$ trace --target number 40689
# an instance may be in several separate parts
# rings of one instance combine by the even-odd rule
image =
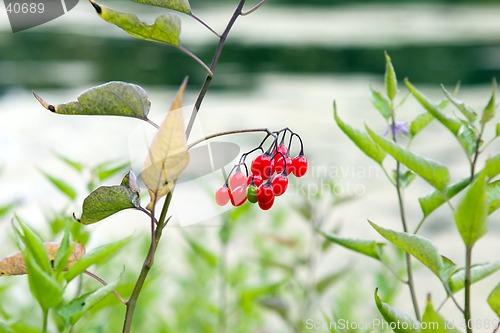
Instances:
[[[13,13],[17,14],[21,13],[26,14],[30,14],[43,13],[45,8],[44,7],[44,3],[9,3],[6,8],[7,13]]]

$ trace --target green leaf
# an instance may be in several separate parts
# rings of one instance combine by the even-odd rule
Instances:
[[[84,200],[83,204],[82,215],[79,221],[83,224],[92,224],[100,221],[114,214],[126,209],[133,208],[140,209],[140,199],[137,184],[132,170],[122,181],[122,185],[108,186],[104,186],[100,187],[94,191]],[[133,188],[129,184],[129,177],[131,174],[134,184]]]
[[[23,254],[26,265],[30,290],[42,308],[42,309],[47,310],[61,303],[64,289],[52,275],[39,266],[29,251],[25,251]]]
[[[446,198],[450,199],[460,192],[470,184],[470,176],[446,187],[443,191],[436,191],[424,197],[419,198],[420,207],[425,217],[429,216],[432,212],[438,208],[446,202]]]
[[[376,142],[383,149],[401,163],[421,177],[438,190],[444,190],[449,180],[449,173],[447,168],[441,164],[423,157],[404,149],[393,142],[377,135],[367,127],[365,128],[372,140]]]
[[[386,155],[385,151],[380,148],[377,144],[372,141],[368,135],[362,132],[351,127],[342,121],[338,115],[336,107],[336,103],[334,101],[334,118],[338,126],[363,153],[381,165]]]
[[[138,38],[153,41],[160,42],[176,46],[180,45],[179,39],[181,27],[181,21],[177,15],[169,14],[163,15],[156,18],[155,23],[150,25],[144,22],[140,21],[136,15],[118,12],[106,7],[99,5],[92,0],[90,1],[99,16],[107,22],[115,25],[131,35]]]
[[[492,93],[490,99],[488,103],[483,110],[480,122],[483,127],[485,126],[487,122],[494,118],[495,114],[496,104],[496,91],[497,87],[496,83],[496,79],[493,79],[492,88]]]
[[[370,87],[371,93],[371,99],[372,103],[374,106],[380,113],[385,119],[390,119],[392,115],[392,109],[389,101],[379,92],[371,88]]]
[[[19,205],[20,201],[16,200],[9,203],[0,205],[0,219],[7,215],[10,212],[17,206]]]
[[[488,207],[489,205],[488,211],[488,215],[492,214],[495,211],[499,208],[500,208],[500,180],[497,180],[487,185],[487,189]]]
[[[385,52],[386,65],[385,74],[385,83],[386,91],[387,95],[391,101],[394,100],[398,90],[397,83],[397,79],[396,74],[389,55]]]
[[[485,167],[485,169],[487,173],[488,178],[491,179],[495,177],[499,174],[500,174],[500,154],[497,154],[487,159]]]
[[[0,333],[14,333],[14,331],[5,323],[1,321],[0,322]]]
[[[443,281],[446,281],[449,277],[445,270],[445,266],[443,260],[436,247],[427,239],[417,235],[408,233],[395,231],[383,228],[370,221],[369,222],[374,229],[386,239],[405,252],[411,255],[428,267],[433,273]]]
[[[22,243],[20,249],[23,253],[23,255],[29,254],[32,258],[32,259],[43,271],[48,272],[52,271],[49,260],[48,253],[44,245],[42,240],[39,235],[26,224],[17,216],[14,216],[15,220],[21,229],[17,227],[13,228],[18,238]]]
[[[493,263],[479,264],[471,266],[471,282],[472,284],[481,280],[487,277],[496,272],[500,269],[500,262]],[[452,293],[455,293],[460,290],[464,288],[465,282],[465,269],[460,269],[452,275],[449,281],[448,280],[448,285]]]
[[[426,127],[435,119],[433,115],[427,112],[422,114],[421,114],[414,119],[409,126],[410,134],[414,137],[418,134]]]
[[[496,137],[500,136],[500,124],[499,122],[496,126]]]
[[[69,258],[73,252],[74,246],[71,245],[70,238],[70,230],[68,223],[64,231],[64,235],[62,240],[56,253],[53,263],[53,267],[57,272],[61,272],[66,269],[68,262]]]
[[[462,101],[458,99],[451,93],[445,89],[444,85],[441,85],[442,89],[446,96],[455,106],[466,118],[469,122],[474,122],[477,117],[477,115],[475,111],[469,107]]]
[[[454,328],[453,324],[446,321],[440,314],[436,312],[432,304],[430,297],[428,297],[427,304],[424,313],[422,317],[422,324],[423,322],[421,333],[459,333],[460,331]]]
[[[188,14],[191,14],[191,8],[189,2],[186,0],[132,0],[132,1],[144,4],[167,8]]]
[[[315,285],[315,289],[319,294],[323,294],[327,289],[335,283],[342,280],[347,274],[348,270],[344,269],[339,271],[329,274],[318,281],[317,281]]]
[[[488,203],[486,191],[486,172],[483,171],[472,184],[465,193],[463,197],[456,208],[454,216],[458,230],[466,246],[471,247],[486,233],[487,229],[486,221],[488,214]]]
[[[89,253],[85,255],[77,261],[69,269],[66,275],[66,280],[69,282],[82,273],[88,268],[93,265],[98,263],[106,259],[123,247],[126,243],[130,241],[130,238],[125,238],[125,239],[115,242],[103,245],[95,249]]]
[[[62,155],[57,153],[54,153],[55,156],[60,160],[70,167],[76,171],[80,173],[85,169],[85,166],[81,163],[68,158],[68,157]]]
[[[363,240],[359,239],[347,238],[340,237],[334,234],[321,231],[320,230],[320,234],[324,236],[328,240],[344,247],[351,250],[368,256],[378,260],[382,260],[383,252],[383,247],[385,244],[381,243],[371,240]]]
[[[118,173],[130,168],[130,164],[131,163],[127,162],[117,165],[115,165],[109,162],[106,162],[99,165],[95,168],[95,173],[97,177],[100,182],[104,181],[110,178]]]
[[[44,107],[52,112],[59,114],[72,115],[92,115],[132,117],[147,121],[147,116],[149,112],[151,103],[148,99],[146,92],[140,87],[136,85],[128,83],[115,81],[91,88],[82,93],[77,99],[77,101],[56,105],[52,105],[43,100],[40,96],[34,94],[37,99]]]
[[[396,309],[385,303],[379,298],[378,293],[378,287],[374,294],[376,305],[379,311],[390,326],[395,328],[392,330],[396,333],[414,333],[419,332],[419,323],[415,321],[410,317],[406,314]]]
[[[500,282],[493,290],[490,294],[487,301],[491,308],[500,319]]]
[[[185,238],[188,243],[193,251],[210,266],[214,268],[216,268],[218,263],[218,257],[211,251],[198,242],[188,237]]]
[[[47,180],[48,180],[58,189],[70,199],[74,201],[77,197],[77,193],[75,189],[67,183],[64,181],[49,174],[44,171],[40,171],[44,176]]]
[[[80,318],[98,303],[113,292],[117,287],[122,277],[123,271],[122,274],[114,281],[105,286],[98,289],[93,292],[85,294],[74,299],[67,304],[64,305],[57,308],[56,312],[63,320],[66,326],[70,326],[75,324]]]
[[[158,200],[169,192],[173,187],[175,182],[185,169],[189,162],[189,157],[182,110],[182,101],[187,82],[186,78],[181,85],[166,117],[152,141],[144,167],[142,174],[142,178],[150,193],[151,200],[147,208],[151,211]]]

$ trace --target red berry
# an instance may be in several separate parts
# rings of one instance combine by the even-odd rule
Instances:
[[[268,182],[265,182],[258,187],[256,196],[259,203],[260,204],[265,204],[274,201],[274,193],[272,185]]]
[[[254,159],[251,164],[251,171],[254,175],[258,175],[265,179],[269,177],[272,173],[272,161],[269,155],[265,154],[261,154],[254,158]]]
[[[276,162],[280,157],[285,156],[287,155],[288,151],[287,147],[284,145],[279,145],[274,151],[274,161]]]
[[[224,206],[229,202],[230,198],[230,192],[228,187],[224,186],[222,186],[216,191],[215,195],[216,203],[220,206]]]
[[[253,181],[253,184],[258,187],[259,186],[262,184],[263,180],[261,176],[260,175],[256,175],[250,174],[247,179],[247,185],[251,185]]]
[[[272,206],[274,202],[274,197],[271,199],[272,200],[266,203],[263,203],[259,201],[258,203],[259,207],[263,210],[269,210]]]
[[[273,190],[274,195],[277,196],[284,194],[288,186],[288,179],[286,175],[282,173],[274,177],[271,182]]]
[[[234,190],[235,189],[239,186],[245,185],[247,180],[247,178],[242,172],[238,170],[231,175],[229,179],[229,186],[231,190]]]
[[[308,161],[304,155],[297,155],[292,161],[292,170],[296,177],[302,177],[307,172],[308,166]]]
[[[274,160],[275,171],[279,174],[283,172],[285,168],[285,164],[286,164],[286,174],[289,175],[292,171],[292,160],[290,156],[286,155],[285,154],[285,159],[281,156],[277,159]],[[285,163],[283,163],[283,159],[285,162]]]
[[[243,186],[239,186],[234,189],[230,194],[230,198],[232,206],[241,206],[247,200],[246,191],[246,184]]]
[[[249,186],[248,185],[246,195],[249,202],[254,203],[258,202],[257,201],[257,191],[258,189],[256,185],[254,184]]]

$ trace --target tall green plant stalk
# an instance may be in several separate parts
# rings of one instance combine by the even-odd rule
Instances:
[[[126,304],[126,312],[122,332],[127,333],[131,331],[134,313],[139,297],[148,275],[154,263],[154,258],[164,229],[168,223],[167,215],[172,198],[174,189],[172,189],[167,195],[163,206],[158,221],[154,221],[154,208],[151,213],[152,225],[152,233],[154,237],[151,241],[150,249],[145,259],[132,293]],[[242,12],[246,0],[240,0],[222,35],[221,36],[210,66],[211,73],[214,73],[227,38],[235,22]],[[186,129],[186,136],[188,139],[191,132],[198,113],[212,80],[213,76],[209,74],[206,77],[193,108],[189,122]]]

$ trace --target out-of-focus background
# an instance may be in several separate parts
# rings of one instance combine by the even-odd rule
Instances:
[[[328,221],[330,228],[339,227],[344,235],[377,238],[366,222],[367,218],[386,226],[398,227],[396,196],[380,171],[350,143],[335,125],[332,116],[332,104],[335,99],[342,118],[360,128],[366,123],[381,134],[386,126],[370,103],[369,87],[383,89],[384,50],[390,54],[400,82],[406,77],[436,100],[443,98],[440,83],[451,89],[461,81],[460,98],[479,111],[487,103],[491,89],[491,80],[500,73],[500,4],[496,1],[437,1],[271,0],[252,15],[238,19],[223,52],[212,86],[202,107],[195,134],[199,135],[232,129],[262,127],[277,129],[287,126],[302,135],[310,162],[310,173],[299,183],[293,183],[290,199],[280,197],[273,209],[291,210],[291,202],[329,190],[328,180],[335,182],[337,192],[352,199],[336,208]],[[65,197],[44,178],[40,169],[57,175],[80,188],[80,204],[86,194],[83,186],[54,153],[93,165],[107,161],[131,161],[133,166],[140,166],[134,144],[140,125],[132,119],[57,116],[43,109],[31,95],[32,89],[52,104],[68,102],[90,87],[115,80],[135,83],[147,89],[152,103],[151,116],[161,120],[183,78],[190,76],[186,104],[192,104],[206,74],[195,62],[174,48],[135,39],[100,19],[87,1],[81,1],[71,12],[44,25],[16,34],[11,32],[3,6],[0,11],[0,203],[20,198],[19,215],[43,229],[44,218],[50,211],[67,205]],[[217,229],[223,212],[211,206],[211,193],[224,181],[218,172],[185,188],[175,205],[175,225]],[[457,179],[467,171],[465,160],[453,140],[436,125],[414,143],[418,150],[451,166],[452,178]],[[147,226],[139,215],[124,213],[100,225],[89,227],[93,235],[90,247],[131,234],[147,234]],[[461,243],[448,213],[444,208],[421,230],[424,236],[432,236],[444,254],[460,261]],[[182,15],[181,43],[209,64],[217,42],[216,38],[195,21]],[[221,32],[235,5],[233,0],[220,1],[192,0],[191,5],[195,14]],[[477,261],[498,260],[498,217],[493,216],[491,227],[495,232],[478,244]],[[165,10],[125,1],[106,1],[101,3],[118,10],[132,12],[149,22]],[[408,192],[410,223],[416,227],[421,215],[416,199],[432,189],[417,182],[415,192]],[[351,268],[366,275],[365,259],[357,258],[350,263],[350,254],[341,251],[324,266],[353,264]],[[0,226],[2,247],[0,258],[14,251],[9,220],[5,217]],[[417,287],[424,305],[425,293],[439,289],[437,282],[423,274]],[[407,122],[422,111],[410,98],[399,119]],[[237,143],[245,150],[260,142],[260,137],[246,135],[228,139]],[[254,212],[253,221],[257,223],[270,219],[266,212]],[[185,215],[194,206],[208,218]],[[492,317],[487,307],[477,307],[476,314]],[[183,228],[170,228],[173,244]],[[179,249],[165,247],[165,256],[174,256]],[[460,318],[449,304],[444,309],[453,318]],[[263,331],[279,332],[287,330],[270,326]],[[79,214],[80,205],[65,207]],[[478,295],[484,300],[488,291],[479,290]],[[373,307],[368,291],[366,307]],[[410,305],[402,302],[402,307],[411,312]],[[401,300],[409,300],[404,289]],[[407,93],[401,84],[401,98]]]

